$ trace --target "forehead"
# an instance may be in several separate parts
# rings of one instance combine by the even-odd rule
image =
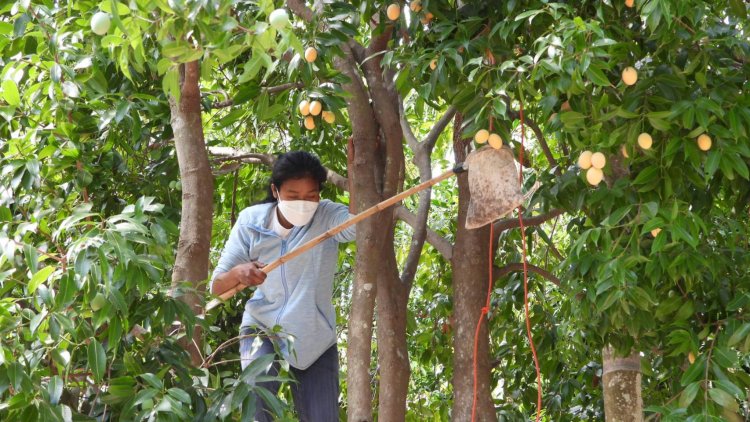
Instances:
[[[311,178],[305,177],[306,178],[293,179],[289,179],[283,182],[281,186],[280,190],[284,191],[305,192],[319,192],[319,186],[318,182]]]

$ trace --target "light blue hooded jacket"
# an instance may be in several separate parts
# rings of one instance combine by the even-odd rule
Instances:
[[[352,241],[355,236],[355,226],[351,226],[297,257],[270,272],[264,282],[258,286],[246,304],[240,328],[256,326],[270,333],[273,326],[280,325],[282,334],[291,335],[292,351],[288,348],[285,341],[280,344],[283,357],[295,368],[306,369],[336,342],[335,313],[332,302],[334,274],[338,263],[338,243]],[[232,230],[213,274],[212,279],[240,264],[255,261],[267,264],[350,218],[348,207],[328,200],[321,200],[312,220],[304,226],[295,226],[284,240],[271,229],[272,213],[276,208],[276,203],[254,205],[243,210]]]

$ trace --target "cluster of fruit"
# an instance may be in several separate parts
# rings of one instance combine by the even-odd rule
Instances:
[[[495,133],[490,133],[487,129],[482,129],[477,131],[474,137],[475,141],[480,144],[489,143],[490,146],[496,149],[500,149],[503,144],[503,140],[499,135]]]
[[[326,123],[333,124],[335,121],[335,114],[330,111],[326,111],[322,110],[322,103],[316,100],[310,101],[306,100],[302,100],[299,104],[298,108],[301,115],[304,116],[304,125],[306,129],[313,130],[316,126],[314,116],[322,115],[320,116]]]
[[[399,3],[393,3],[388,6],[386,10],[386,14],[389,20],[394,21],[399,20],[401,13],[401,7]],[[415,13],[419,13],[423,10],[421,0],[412,0],[409,5],[410,10]],[[420,19],[421,23],[426,25],[430,23],[434,17],[433,13],[428,12],[424,12],[423,16]]]
[[[596,186],[603,180],[603,169],[606,165],[607,160],[604,154],[600,152],[594,152],[586,150],[581,153],[578,160],[578,165],[581,169],[586,170],[586,179],[591,185]]]

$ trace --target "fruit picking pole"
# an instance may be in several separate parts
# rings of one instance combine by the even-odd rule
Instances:
[[[260,269],[266,274],[335,235],[347,228],[379,212],[384,210],[409,196],[432,186],[454,175],[466,171],[467,167],[464,163],[460,163],[454,168],[438,176],[413,187],[381,202],[354,216],[338,226],[332,228]],[[206,307],[206,311],[211,310],[247,286],[243,284],[238,284],[219,295],[219,299],[215,299],[209,302]]]

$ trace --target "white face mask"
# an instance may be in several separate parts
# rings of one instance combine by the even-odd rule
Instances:
[[[301,200],[290,200],[292,201],[278,199],[278,206],[279,210],[285,219],[295,226],[302,226],[307,224],[313,217],[319,204],[318,202]]]

